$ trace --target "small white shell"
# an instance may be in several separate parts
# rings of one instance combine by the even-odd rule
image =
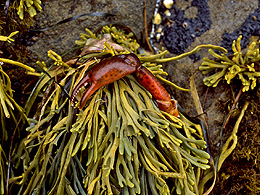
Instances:
[[[156,39],[159,40],[160,40],[161,36],[162,35],[158,33],[157,35],[156,33]]]
[[[163,3],[163,4],[167,9],[171,9],[171,8],[173,4],[173,0],[164,0]]]
[[[171,14],[169,10],[167,10],[164,12],[166,16],[171,16]]]

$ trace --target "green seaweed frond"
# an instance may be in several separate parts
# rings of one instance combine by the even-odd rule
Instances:
[[[13,36],[17,34],[18,33],[20,32],[18,31],[14,31],[16,32],[12,32],[9,36],[0,36],[0,41],[7,41],[9,43],[14,42],[14,39],[10,38]]]
[[[218,54],[211,49],[209,51],[216,60],[211,60],[207,58],[204,58],[199,70],[201,70],[203,74],[207,74],[214,71],[215,73],[211,75],[204,78],[203,81],[205,85],[210,86],[216,87],[221,80],[225,79],[229,85],[231,83],[232,79],[237,78],[242,82],[243,88],[243,92],[248,91],[249,89],[253,90],[255,87],[260,76],[260,66],[259,62],[260,58],[259,51],[259,42],[253,42],[249,47],[247,53],[243,56],[241,49],[241,44],[242,35],[240,35],[236,42],[234,39],[232,46],[233,54],[230,58],[224,53]]]
[[[34,17],[36,14],[36,7],[40,12],[42,9],[41,4],[41,0],[20,0],[20,4],[19,5],[17,14],[18,14],[21,20],[25,19],[24,18],[24,11],[28,12],[30,16],[30,17]]]
[[[0,119],[1,123],[0,130],[1,138],[0,136],[0,141],[4,141],[7,140],[8,136],[8,129],[10,126],[10,124],[7,124],[6,118],[11,118],[11,120],[15,122],[16,125],[17,121],[17,115],[16,117],[14,113],[15,108],[19,112],[23,119],[27,120],[27,117],[22,107],[16,103],[13,97],[13,91],[11,87],[11,81],[9,77],[5,72],[2,66],[5,62],[5,64],[11,64],[25,69],[31,72],[32,72],[36,71],[34,69],[22,63],[8,59],[4,58],[0,58]],[[14,41],[11,37],[17,34],[18,32],[19,31],[15,31],[8,36],[0,36],[0,41],[6,41],[10,43]]]
[[[124,30],[116,28],[115,26],[104,26],[101,32],[101,34],[109,34],[111,35],[113,41],[118,44],[122,46],[127,49],[131,50],[133,52],[137,52],[137,50],[140,46],[135,38],[133,33],[131,31],[129,34],[125,34]],[[75,42],[77,45],[84,46],[89,39],[94,39],[93,41],[101,38],[101,36],[100,34],[98,35],[92,33],[89,29],[85,29],[87,33],[88,34],[82,33],[80,35],[80,39],[82,40],[76,40]]]
[[[125,34],[124,30],[116,28],[115,26],[104,26],[102,31],[103,33],[107,33],[111,34],[112,37],[115,42],[125,47],[130,49],[132,51],[137,51],[137,50],[140,46],[137,42],[137,41],[134,36],[133,32],[128,33],[130,34]]]
[[[59,66],[69,67],[69,65],[64,62],[63,63],[62,57],[53,51],[51,50],[49,50],[48,53],[48,57],[49,57],[55,61],[54,65]]]
[[[0,143],[0,194],[2,194],[0,195],[5,194],[5,187],[6,173],[5,168],[6,156],[4,150],[3,151],[2,147]]]
[[[73,111],[68,100],[63,95],[59,86],[52,85],[51,79],[45,75],[28,100],[27,108],[41,92],[42,88],[46,89],[43,96],[44,106],[40,106],[40,116],[27,129],[29,135],[27,139],[22,141],[19,150],[25,150],[17,153],[13,160],[21,159],[21,155],[27,156],[19,166],[24,166],[24,173],[20,176],[11,178],[10,183],[17,181],[24,194],[30,194],[34,191],[43,192],[50,190],[50,194],[63,194],[69,189],[72,194],[102,194],[102,190],[108,194],[119,194],[121,188],[125,193],[140,194],[149,194],[145,187],[153,186],[152,190],[153,194],[170,194],[171,189],[183,194],[195,194],[197,179],[197,168],[204,170],[210,168],[208,164],[209,155],[203,150],[206,146],[202,138],[200,126],[192,123],[182,116],[179,118],[161,113],[154,103],[149,93],[131,75],[127,76],[128,83],[125,79],[114,82],[110,87],[106,86],[98,90],[90,99],[85,108],[76,115],[75,123],[72,122]],[[66,74],[59,83],[64,86],[69,86],[70,93],[76,81],[75,68],[64,70]],[[51,76],[63,74],[62,70],[53,69],[48,72]],[[177,188],[170,189],[173,182]],[[48,182],[44,182],[46,178],[50,178]],[[106,102],[101,99],[106,96]],[[164,117],[169,116],[169,120]],[[35,150],[30,150],[31,146]],[[38,139],[37,144],[33,145]]]
[[[83,47],[86,43],[87,40],[90,39],[97,39],[96,35],[91,32],[87,27],[86,30],[85,28],[86,33],[80,33],[80,40],[76,40],[75,43],[78,45]]]
[[[27,116],[26,116],[24,111],[22,107],[16,103],[16,102],[13,97],[13,91],[11,88],[11,81],[9,77],[4,71],[2,68],[2,66],[0,66],[0,118],[1,124],[0,129],[1,129],[0,133],[2,134],[0,140],[7,140],[8,136],[8,129],[7,131],[8,125],[10,128],[10,124],[7,124],[6,118],[10,118],[16,123],[17,123],[17,119],[14,113],[15,108],[19,112],[23,119],[27,120]]]

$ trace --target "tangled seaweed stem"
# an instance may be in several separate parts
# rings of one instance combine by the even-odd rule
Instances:
[[[215,50],[219,50],[225,54],[227,54],[227,50],[225,48],[218,46],[207,44],[209,45],[200,45],[196,47],[192,50],[188,52],[182,54],[178,56],[169,58],[155,58],[151,60],[151,62],[160,63],[168,62],[173,61],[175,61],[188,56],[198,52],[200,49],[207,48],[213,49]]]
[[[154,62],[154,60],[156,60],[160,58],[161,58],[169,52],[166,50],[162,52],[161,52],[158,54],[146,56],[143,56],[139,57],[139,60],[142,62]]]
[[[227,140],[222,149],[222,151],[220,155],[217,164],[216,162],[217,171],[219,171],[225,159],[229,156],[236,146],[237,142],[237,135],[236,135],[241,121],[250,102],[246,101],[237,120],[234,127],[232,132],[230,136]],[[233,142],[231,146],[230,145],[231,141]]]
[[[172,86],[177,89],[183,91],[188,91],[186,92],[190,91],[190,89],[186,89],[178,86],[175,84],[171,82],[166,79],[165,79],[162,77],[158,75],[156,75],[157,78],[163,82],[171,86]]]
[[[3,62],[9,64],[15,65],[25,69],[32,72],[35,72],[35,69],[28,66],[22,63],[8,59],[0,58],[0,62]]]
[[[225,143],[221,153],[216,160],[215,165],[215,170],[218,171],[219,171],[222,165],[225,160],[232,152],[235,148],[237,143],[237,135],[236,135],[241,121],[250,102],[246,101],[236,122],[232,132],[230,136]],[[208,171],[206,175],[200,180],[199,189],[199,194],[203,194],[205,184],[212,178],[213,178],[215,174],[214,171]],[[231,142],[233,142],[231,146],[230,145]]]

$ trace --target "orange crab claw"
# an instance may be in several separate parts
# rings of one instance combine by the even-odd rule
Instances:
[[[86,74],[86,75],[75,88],[72,93],[71,98],[71,105],[74,106],[74,103],[76,96],[80,90],[90,82],[91,83],[82,97],[79,104],[79,109],[81,110],[84,106],[91,95],[97,90],[103,86],[104,86],[122,78],[127,75],[132,73],[136,71],[137,67],[141,66],[140,62],[138,58],[135,54],[121,54],[123,55],[113,56],[102,61],[90,69]]]
[[[176,117],[179,117],[179,113],[178,113],[176,100],[171,99],[170,101],[166,100],[156,100],[157,103],[159,108],[164,111]]]
[[[74,106],[74,101],[75,103],[76,96],[81,89],[89,84],[90,80],[90,76],[88,72],[86,75],[79,83],[74,89],[71,96],[71,105]],[[84,96],[86,92],[85,92],[83,96]]]
[[[97,90],[101,87],[99,86],[95,83],[92,82],[90,86],[84,93],[80,101],[79,105],[79,109],[82,110],[82,109],[91,95]]]
[[[82,109],[91,95],[98,89],[101,87],[94,81],[92,81],[90,72],[89,71],[86,75],[80,82],[73,91],[71,97],[71,105],[74,106],[74,103],[76,96],[81,89],[89,84],[90,81],[91,83],[90,85],[84,93],[80,101],[79,105],[79,109],[82,110]]]

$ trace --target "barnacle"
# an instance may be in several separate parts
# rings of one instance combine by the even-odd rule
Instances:
[[[199,70],[201,70],[203,74],[207,74],[214,71],[215,73],[211,75],[204,78],[203,81],[205,85],[210,86],[216,87],[220,81],[225,79],[229,85],[233,79],[236,78],[240,80],[243,86],[243,92],[254,89],[259,79],[260,75],[260,69],[259,62],[260,58],[259,51],[259,42],[253,42],[249,47],[245,55],[242,54],[240,42],[241,42],[242,36],[238,37],[237,41],[234,40],[232,45],[233,55],[229,56],[225,52],[220,54],[220,55],[215,52],[211,49],[209,51],[217,60],[211,60],[207,58],[204,58]]]
[[[34,17],[36,14],[36,7],[40,12],[42,9],[41,4],[41,0],[20,0],[20,4],[19,5],[17,14],[19,15],[20,19],[24,20],[24,11],[27,11],[29,13],[30,17]]]

